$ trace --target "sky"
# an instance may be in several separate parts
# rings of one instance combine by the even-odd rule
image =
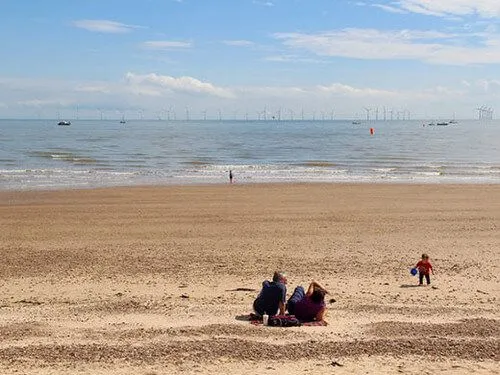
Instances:
[[[378,0],[370,1],[322,0],[0,0],[0,118],[131,119],[268,119],[273,117],[283,119],[423,119],[478,118],[481,107],[500,112],[500,0]]]

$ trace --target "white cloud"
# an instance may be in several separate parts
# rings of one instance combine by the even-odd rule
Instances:
[[[90,31],[94,32],[107,33],[127,33],[135,29],[140,28],[140,26],[130,25],[108,20],[78,20],[73,22],[73,26],[80,28]]]
[[[320,56],[340,57],[373,60],[389,59],[394,60],[420,60],[429,63],[451,65],[488,64],[500,64],[500,35],[491,33],[459,34],[444,33],[435,31],[399,30],[384,31],[372,29],[344,29],[329,32],[314,34],[292,33],[278,33],[274,36],[290,48],[311,52]],[[474,46],[470,46],[471,38],[476,41]]]
[[[222,42],[222,43],[229,46],[240,46],[244,47],[249,46],[253,46],[254,44],[255,43],[250,41],[244,40],[226,40]]]
[[[500,16],[500,1],[496,0],[401,0],[397,1],[392,1],[387,10],[391,8],[396,8],[410,12],[436,16],[472,16],[476,15],[483,18],[495,18]]]
[[[105,94],[110,92],[110,88],[108,86],[104,85],[97,85],[93,84],[95,85],[87,85],[77,86],[74,90],[78,92],[91,93],[103,93]]]
[[[498,80],[489,80],[483,79],[475,82],[475,86],[479,88],[482,92],[487,93],[494,93],[498,94],[500,91],[500,81]]]
[[[267,86],[263,87],[242,87],[235,89],[237,92],[243,96],[247,96],[258,98],[278,98],[282,99],[287,98],[287,99],[294,98],[303,98],[311,94],[311,90],[306,88],[294,87],[276,87]]]
[[[377,108],[388,107],[412,110],[412,114],[435,114],[456,112],[459,117],[468,116],[477,105],[500,102],[500,81],[489,79],[463,80],[458,78],[454,86],[435,85],[418,89],[414,87],[386,88],[353,85],[346,82],[333,82],[310,86],[256,86],[222,87],[191,77],[175,77],[151,73],[143,75],[128,72],[122,80],[106,82],[94,81],[85,82],[0,78],[0,103],[4,103],[3,116],[31,116],[54,117],[60,112],[62,116],[73,116],[78,106],[81,118],[99,118],[101,109],[112,117],[115,110],[137,113],[139,109],[145,110],[145,118],[157,118],[159,112],[168,107],[177,112],[178,118],[182,118],[185,108],[189,107],[193,118],[199,118],[205,109],[209,111],[209,118],[215,118],[219,108],[224,113],[250,113],[254,117],[265,108],[272,112],[279,110],[298,113],[303,108],[308,118],[313,114],[328,113],[333,109],[339,117],[348,118],[357,113],[364,114],[362,107]]]
[[[388,12],[393,13],[403,13],[401,14],[408,13],[408,12],[398,7],[382,4],[372,4],[370,5],[376,8],[379,8]]]
[[[31,100],[17,101],[16,104],[22,106],[40,108],[48,106],[52,106],[69,105],[73,102],[70,101],[54,100],[33,99]]]
[[[392,91],[382,90],[371,88],[359,88],[339,83],[335,83],[328,86],[323,86],[321,85],[317,86],[317,91],[337,95],[344,95],[350,97],[367,97],[388,98],[395,97],[401,94],[400,92]]]
[[[184,49],[189,48],[192,46],[190,42],[170,41],[147,41],[142,44],[144,48],[155,50],[163,50]]]
[[[275,62],[300,63],[325,63],[325,61],[319,59],[307,58],[295,55],[275,55],[273,56],[268,56],[264,58],[264,61]]]
[[[221,87],[214,86],[213,84],[201,81],[192,77],[179,77],[177,78],[169,76],[153,74],[139,75],[130,72],[126,74],[126,81],[135,86],[145,87],[150,86],[183,93],[189,93],[211,95],[223,98],[233,98],[234,94],[232,91]]]
[[[254,0],[253,3],[259,5],[270,7],[273,7],[274,5],[274,3],[269,1],[258,1]]]

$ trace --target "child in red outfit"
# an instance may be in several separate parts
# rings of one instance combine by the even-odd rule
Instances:
[[[416,265],[417,270],[418,268],[419,274],[419,285],[423,285],[423,280],[425,276],[427,284],[428,286],[430,283],[430,273],[431,271],[433,275],[434,274],[432,265],[429,261],[429,257],[426,253],[422,254],[422,258]]]

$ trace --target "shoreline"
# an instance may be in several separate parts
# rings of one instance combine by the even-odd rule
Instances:
[[[321,181],[273,181],[243,182],[239,181],[231,183],[226,181],[214,182],[188,182],[182,183],[178,182],[166,183],[148,183],[88,186],[68,186],[37,188],[20,188],[4,189],[0,188],[0,194],[15,192],[49,192],[101,190],[110,189],[163,189],[185,187],[198,187],[237,186],[280,186],[309,185],[313,186],[318,185],[333,186],[337,185],[342,186],[349,185],[364,186],[368,185],[381,186],[484,186],[500,186],[500,180],[496,181],[438,181],[430,181],[426,182],[420,181],[397,180],[387,181],[382,180],[372,181],[333,181],[329,182]]]
[[[225,372],[238,374],[312,373],[331,374],[333,360],[343,364],[334,371],[340,374],[367,372],[376,374],[419,373],[435,367],[445,374],[492,373],[498,368],[500,339],[499,258],[500,185],[494,184],[373,184],[357,183],[228,184],[114,187],[49,191],[0,191],[0,250],[2,254],[0,312],[0,370],[6,375],[29,369],[32,374],[62,374],[72,371],[79,374],[198,373],[205,375]],[[281,328],[254,326],[244,319],[263,281],[277,269],[288,271],[288,296],[296,285],[306,285],[313,277],[327,286],[336,302],[327,304],[329,326]],[[431,286],[415,287],[417,280],[408,272],[423,252],[428,252],[435,268]]]

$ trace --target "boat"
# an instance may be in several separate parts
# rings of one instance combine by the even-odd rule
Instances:
[[[124,124],[127,122],[124,120],[120,120],[120,124]]]
[[[62,120],[64,121],[60,121],[59,120],[58,125],[63,126],[67,126],[71,125],[71,122],[70,121],[66,121]]]
[[[449,124],[458,124],[458,121],[454,119],[452,120],[451,121],[450,119]]]
[[[450,124],[447,122],[439,122],[435,124],[438,126],[446,126]]]
[[[351,122],[353,123],[351,124],[357,125],[361,124],[361,121],[356,120]]]

